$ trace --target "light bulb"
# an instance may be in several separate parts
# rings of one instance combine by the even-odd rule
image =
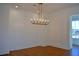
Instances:
[[[17,9],[19,6],[16,6]]]

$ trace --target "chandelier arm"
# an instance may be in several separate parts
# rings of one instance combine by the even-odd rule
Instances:
[[[40,18],[42,18],[42,13],[43,15],[42,8],[42,3],[40,3]]]
[[[38,3],[38,9],[37,7],[38,11],[38,18],[42,18],[42,12],[43,14],[42,9],[42,3]]]
[[[38,18],[40,18],[40,6],[39,2],[37,7],[38,11]]]
[[[43,4],[41,4],[41,15],[43,18]]]

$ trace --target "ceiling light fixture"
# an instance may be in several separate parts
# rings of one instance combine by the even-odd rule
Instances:
[[[16,5],[15,7],[17,8],[20,7]]]
[[[31,23],[34,24],[45,25],[49,24],[49,20],[46,19],[48,18],[45,18],[43,14],[43,11],[42,7],[43,3],[37,3],[39,4],[35,6],[39,6],[37,8],[38,10],[36,11],[38,11],[36,15],[36,17],[34,17],[31,19]]]

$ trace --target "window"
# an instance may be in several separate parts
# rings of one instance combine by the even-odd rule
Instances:
[[[75,20],[77,21],[72,21],[72,38],[79,38],[79,20]]]

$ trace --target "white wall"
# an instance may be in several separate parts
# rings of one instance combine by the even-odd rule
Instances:
[[[0,54],[2,54],[6,53],[4,54],[8,53],[9,50],[7,48],[7,41],[8,29],[8,24],[9,20],[8,22],[9,18],[9,8],[7,7],[10,7],[5,5],[7,4],[0,4]]]
[[[4,54],[9,53],[10,50],[14,50],[26,48],[38,46],[43,46],[48,45],[48,34],[47,36],[48,30],[48,25],[44,26],[46,25],[34,25],[29,21],[30,19],[33,15],[33,13],[26,11],[28,12],[21,10],[13,9],[12,10],[11,5],[7,4],[0,4],[0,9],[1,7],[0,12],[0,54]]]
[[[48,31],[47,32],[48,25],[36,25],[31,23],[30,20],[32,17],[33,13],[22,10],[14,9],[10,9],[10,13],[9,17],[10,15],[9,24],[9,35],[8,46],[9,50],[13,50],[26,48],[38,46],[47,45],[48,39],[47,35]]]
[[[71,16],[75,14],[79,14],[79,5],[75,6],[74,6],[64,9],[62,9],[51,14],[50,16],[51,18],[51,22],[49,26],[50,26],[49,32],[50,30],[49,36],[49,40],[50,38],[49,43],[52,47],[53,46],[60,47],[58,48],[70,49],[70,45],[69,47],[70,44],[68,43],[72,43],[69,41],[73,41],[69,39],[69,33],[70,27],[69,29],[70,23],[69,25],[70,17]]]

